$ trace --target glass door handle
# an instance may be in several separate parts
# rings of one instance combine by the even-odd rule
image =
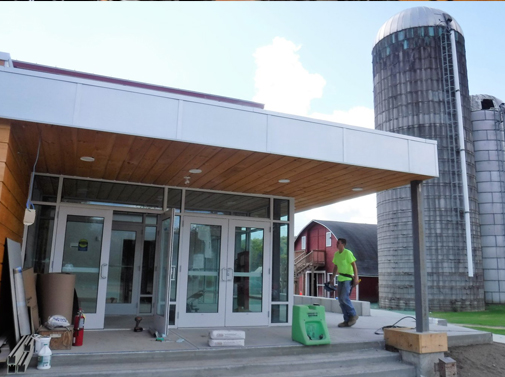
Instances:
[[[222,281],[231,281],[233,278],[233,268],[222,268],[221,271],[221,277]]]
[[[108,277],[103,275],[104,267],[107,267],[108,264],[107,263],[103,263],[100,268],[100,276],[102,279],[106,279]]]

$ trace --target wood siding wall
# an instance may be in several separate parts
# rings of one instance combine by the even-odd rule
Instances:
[[[0,264],[0,269],[3,269],[4,256],[6,237],[18,242],[22,242],[24,227],[23,223],[24,211],[29,188],[30,176],[30,168],[25,158],[22,154],[18,153],[19,149],[13,134],[9,121],[0,119]]]
[[[316,223],[313,227],[311,227],[308,234],[307,239],[310,240],[311,250],[315,249],[320,250],[326,250],[326,271],[330,273],[333,269],[334,266],[332,261],[334,255],[337,250],[336,243],[337,241],[332,233],[331,238],[331,246],[326,247],[326,234],[329,230],[327,228],[321,225]]]

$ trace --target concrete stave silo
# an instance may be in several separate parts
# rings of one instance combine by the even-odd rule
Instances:
[[[505,105],[503,101],[493,96],[487,95],[471,95],[471,112],[474,145],[481,231],[481,237],[485,286],[485,297],[486,303],[505,304],[505,129],[504,125],[505,113]]]
[[[470,115],[470,103],[463,32],[455,20],[451,24],[455,31],[466,155],[466,163],[472,242],[473,277],[469,277],[466,249],[461,162],[459,154],[456,106],[451,47],[443,12],[432,8],[420,7],[408,9],[394,16],[379,30],[373,50],[375,129],[438,140],[439,177],[424,183],[424,209],[429,305],[430,310],[482,310],[484,306],[482,259],[477,199],[477,190]],[[415,305],[413,269],[413,256],[410,187],[402,187],[377,194],[380,307],[394,309],[412,309]]]

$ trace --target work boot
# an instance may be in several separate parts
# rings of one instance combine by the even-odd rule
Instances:
[[[346,321],[343,322],[338,324],[338,327],[349,327],[348,322]]]
[[[348,322],[347,321],[347,326],[351,327],[352,326],[356,323],[359,317],[358,315],[354,315],[356,316],[351,316]]]

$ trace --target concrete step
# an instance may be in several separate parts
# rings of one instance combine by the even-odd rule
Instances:
[[[91,364],[131,363],[140,362],[149,362],[153,363],[163,361],[175,360],[179,361],[194,360],[213,360],[217,358],[243,359],[257,357],[290,356],[316,354],[332,354],[370,349],[384,350],[384,341],[377,341],[375,342],[361,342],[342,344],[334,344],[308,347],[300,344],[289,346],[247,347],[212,347],[201,349],[177,351],[133,352],[97,353],[66,353],[63,351],[59,351],[52,356],[53,364],[56,362],[59,366],[73,365],[82,363]]]
[[[81,377],[97,376],[104,377],[132,376],[159,377],[170,375],[180,377],[220,377],[237,376],[302,377],[314,375],[324,376],[414,377],[415,367],[401,363],[399,354],[375,348],[341,351],[337,353],[331,345],[315,347],[271,347],[236,349],[215,349],[186,352],[158,352],[78,356],[57,356],[52,358],[50,370],[37,370],[35,357],[24,376]]]
[[[390,362],[386,362],[377,365],[373,365],[373,367],[367,366],[338,367],[327,369],[315,369],[309,375],[308,371],[289,371],[274,373],[267,373],[268,377],[306,377],[310,376],[325,377],[416,377],[416,370],[414,366],[405,364],[398,362],[394,363]],[[258,374],[240,374],[239,377],[258,377]]]

